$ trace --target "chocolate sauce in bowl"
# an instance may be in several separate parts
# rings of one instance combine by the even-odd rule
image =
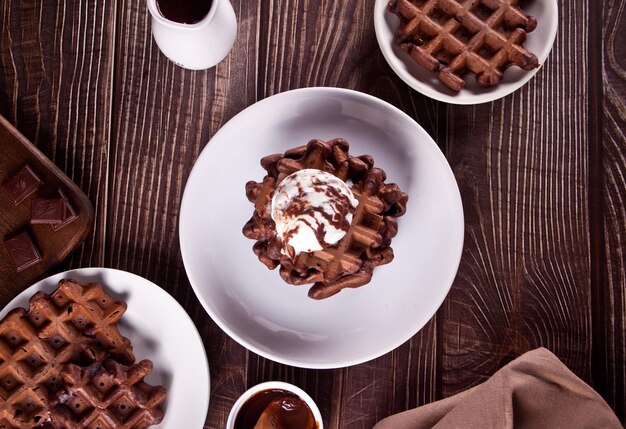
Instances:
[[[317,429],[318,426],[311,410],[307,404],[297,395],[289,391],[281,389],[268,389],[257,393],[251,397],[243,404],[236,417],[234,427],[236,429],[253,429],[258,422],[262,414],[266,412],[266,417],[270,418],[273,426],[267,426],[279,429]]]
[[[194,24],[199,22],[206,17],[212,6],[213,0],[157,0],[157,6],[160,13],[168,20],[185,24]]]

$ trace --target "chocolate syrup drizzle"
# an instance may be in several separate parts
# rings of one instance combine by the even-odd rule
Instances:
[[[289,217],[309,216],[315,220],[315,213],[317,213],[326,220],[328,224],[339,230],[348,231],[350,227],[350,222],[347,218],[348,215],[354,215],[356,209],[352,204],[348,195],[341,193],[337,188],[330,186],[324,186],[325,182],[316,177],[313,181],[313,188],[315,192],[321,193],[328,197],[328,204],[332,207],[333,215],[327,213],[322,207],[310,205],[306,199],[302,197],[304,191],[300,183],[297,184],[299,195],[293,198],[290,204],[284,211],[285,215]],[[306,218],[298,219],[314,231],[317,240],[323,248],[329,247],[332,245],[325,241],[326,231],[326,225],[322,222],[313,222]],[[283,243],[288,243],[293,236],[299,232],[300,225],[286,232],[283,238]],[[294,249],[287,249],[290,257],[296,256],[291,254]]]

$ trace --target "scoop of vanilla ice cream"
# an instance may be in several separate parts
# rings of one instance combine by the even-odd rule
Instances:
[[[303,252],[310,252],[318,250],[334,245],[342,239],[350,227],[358,202],[350,188],[344,181],[329,173],[316,169],[304,169],[295,172],[283,179],[276,189],[272,199],[271,216],[276,225],[277,234],[283,243],[282,253],[294,257]],[[294,254],[290,253],[289,245],[293,250]]]

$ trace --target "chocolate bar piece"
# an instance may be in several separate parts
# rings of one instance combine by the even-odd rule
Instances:
[[[37,190],[43,183],[29,166],[25,165],[21,170],[16,173],[13,177],[4,183],[2,187],[12,200],[16,206]]]
[[[66,203],[66,212],[65,217],[63,221],[52,226],[55,232],[69,224],[78,218],[78,215],[73,207],[60,188],[57,193],[64,199]]]
[[[31,206],[31,224],[58,224],[64,221],[66,218],[67,198],[39,198],[34,200]]]
[[[41,256],[27,231],[25,231],[10,239],[4,241],[4,244],[16,266],[17,272],[20,272],[36,264],[42,260]]]

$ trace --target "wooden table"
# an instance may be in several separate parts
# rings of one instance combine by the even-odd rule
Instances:
[[[229,56],[215,68],[199,72],[185,71],[163,57],[152,39],[145,1],[1,0],[0,5],[0,111],[88,194],[96,210],[96,226],[91,236],[59,270],[97,265],[118,268],[144,276],[162,286],[186,308],[202,335],[210,362],[212,393],[206,427],[221,428],[235,399],[250,385],[272,379],[288,381],[305,388],[318,402],[327,428],[368,428],[385,416],[455,394],[487,379],[495,370],[526,351],[544,345],[578,375],[595,387],[624,421],[626,375],[626,1],[559,0],[560,26],[554,48],[544,68],[521,90],[501,100],[483,105],[462,107],[435,102],[410,89],[395,76],[382,57],[375,38],[372,14],[374,0],[346,1],[310,0],[232,0],[239,22],[239,36]],[[459,184],[465,211],[465,246],[458,275],[448,297],[434,318],[414,337],[394,351],[364,364],[338,370],[305,370],[277,364],[253,354],[226,336],[207,315],[192,292],[184,270],[178,239],[179,205],[186,180],[197,156],[216,131],[238,112],[259,100],[282,91],[307,86],[337,86],[359,90],[384,99],[411,115],[431,134],[449,160]]]

